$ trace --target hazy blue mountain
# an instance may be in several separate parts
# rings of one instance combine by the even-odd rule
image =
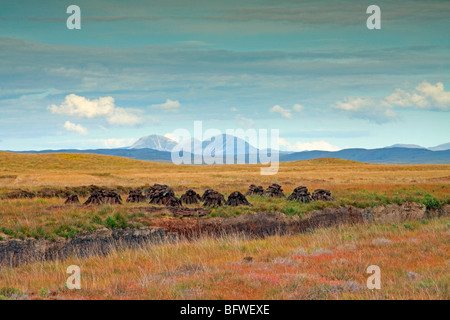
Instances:
[[[379,149],[346,149],[334,152],[324,151],[307,151],[294,153],[287,155],[280,156],[280,161],[286,161],[309,160],[319,158],[334,158],[350,160],[370,163],[391,164],[425,164],[450,163],[450,150],[440,151],[432,151],[427,149],[411,148],[381,148]]]
[[[450,150],[450,143],[444,143],[446,144],[442,144],[434,147],[427,148],[430,150],[435,151],[439,151]]]
[[[422,149],[426,149],[426,148],[419,145],[413,144],[394,144],[394,145],[386,147],[387,148],[413,148]]]
[[[221,135],[215,136],[208,140],[203,140],[203,154],[209,155],[213,155],[242,154],[258,154],[258,149],[250,144],[244,140],[237,137],[225,134]]]
[[[351,160],[370,163],[389,164],[450,164],[450,150],[438,151],[432,151],[427,149],[409,148],[382,148],[378,149],[346,149],[334,152],[324,151],[309,151],[297,152],[289,154],[280,154],[280,162],[288,161],[309,160],[319,158],[334,158]],[[166,151],[160,151],[146,148],[144,149],[104,149],[82,150],[71,149],[67,150],[26,151],[21,153],[90,153],[124,157],[134,159],[156,161],[171,162],[171,153]],[[253,158],[246,154],[245,158],[246,164]]]
[[[169,152],[172,151],[173,147],[177,145],[177,142],[166,137],[158,135],[150,135],[148,136],[142,137],[131,146],[130,145],[129,149],[151,149],[161,151],[165,151]]]
[[[89,153],[124,157],[132,159],[171,162],[171,152],[174,147],[189,146],[190,148],[177,149],[182,150],[191,158],[193,164],[194,155],[203,155],[203,164],[213,163],[214,159],[222,158],[222,163],[227,163],[230,157],[237,163],[238,159],[247,163],[258,163],[268,159],[264,157],[270,149],[259,150],[254,146],[244,140],[230,135],[222,134],[203,141],[192,139],[183,142],[179,145],[176,141],[157,135],[150,135],[141,138],[129,148],[79,150],[75,149],[30,151],[24,151],[24,153]],[[334,152],[324,151],[279,152],[279,161],[283,162],[287,161],[308,160],[319,158],[336,158],[370,163],[391,164],[425,164],[450,163],[450,142],[429,149],[413,144],[397,144],[388,147],[375,149],[364,149],[360,148],[346,149]],[[177,155],[183,156],[182,152]]]

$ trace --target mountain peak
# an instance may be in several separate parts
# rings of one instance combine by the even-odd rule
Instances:
[[[145,148],[152,149],[160,151],[166,151],[170,152],[177,144],[177,142],[171,139],[164,136],[154,134],[142,137],[131,146],[130,145],[129,149],[143,149]]]
[[[449,150],[450,148],[450,143],[446,143],[433,147],[428,148],[433,151],[442,151]]]
[[[422,149],[426,149],[426,148],[419,145],[413,144],[396,144],[392,145],[385,148],[405,148]]]

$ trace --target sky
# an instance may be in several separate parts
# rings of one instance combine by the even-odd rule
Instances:
[[[335,150],[354,147],[377,148],[399,143],[416,144],[428,147],[450,142],[450,0],[367,1],[341,0],[318,1],[282,0],[127,0],[70,0],[0,0],[0,150],[20,150],[112,148],[128,146],[142,136],[156,134],[169,136],[176,129],[193,130],[194,121],[202,121],[204,129],[279,129],[281,150]],[[381,30],[369,30],[366,25],[368,5],[377,4],[381,10]],[[66,25],[68,6],[75,4],[81,8],[81,30],[69,30]]]

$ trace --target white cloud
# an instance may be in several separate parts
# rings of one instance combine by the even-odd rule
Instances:
[[[334,106],[335,108],[344,110],[349,111],[361,111],[365,109],[373,107],[376,104],[370,99],[366,99],[358,97],[349,97],[342,101],[338,101]]]
[[[299,112],[303,111],[304,110],[304,106],[299,104],[294,104],[293,106],[293,110]]]
[[[122,139],[111,138],[107,139],[92,139],[86,140],[86,142],[91,143],[99,143],[103,145],[104,147],[109,148],[119,148],[129,146],[133,144],[136,140],[135,138],[128,138]]]
[[[282,117],[290,119],[291,117],[292,119],[292,111],[300,112],[304,110],[304,106],[300,104],[294,104],[291,111],[291,109],[284,108],[279,105],[276,105],[271,108],[270,111],[271,112],[277,113],[281,114]]]
[[[243,116],[244,115],[239,114],[237,115],[236,115],[235,119],[238,120],[239,124],[245,127],[253,127],[254,125],[254,120]]]
[[[47,108],[54,114],[60,114],[84,118],[96,118],[103,117],[107,120],[109,124],[113,125],[132,126],[142,123],[142,118],[134,113],[141,113],[141,110],[131,109],[126,109],[115,106],[114,98],[110,97],[101,97],[97,99],[89,100],[84,97],[71,94],[66,96],[64,102],[59,106],[55,105],[51,105]]]
[[[270,110],[270,112],[277,113],[281,114],[282,117],[290,119],[292,116],[291,111],[289,109],[285,109],[278,105],[274,105]]]
[[[153,105],[150,106],[153,108],[158,108],[167,111],[174,111],[178,110],[181,105],[179,101],[177,100],[174,101],[170,99],[167,99],[165,103]]]
[[[284,139],[283,138],[279,138],[279,145],[290,151],[311,151],[315,150],[328,151],[336,151],[340,150],[340,148],[336,146],[334,146],[327,142],[322,140],[321,141],[305,142],[300,142],[300,141],[293,144],[292,144]]]
[[[388,104],[381,102],[377,103],[369,98],[353,97],[349,97],[342,101],[338,101],[331,107],[349,113],[352,117],[357,118],[364,119],[378,123],[383,123],[395,120],[397,118],[397,114],[392,110],[392,106]]]
[[[441,110],[445,111],[450,110],[450,91],[445,91],[444,85],[440,82],[439,82],[434,85],[424,81],[417,86],[414,92],[410,93],[400,89],[397,89],[391,94],[385,98],[386,103],[393,106],[410,107],[416,107],[422,109],[428,109]]]
[[[69,121],[66,121],[64,125],[64,128],[68,131],[72,131],[84,136],[88,134],[88,130],[84,127],[78,124],[78,125],[73,123]]]
[[[229,109],[232,111],[235,112],[239,111],[238,110],[238,109],[234,107],[233,107]]]
[[[120,108],[115,108],[114,112],[112,114],[108,115],[107,119],[108,123],[112,125],[127,126],[133,126],[139,124],[143,122],[142,118],[138,116],[135,114],[131,113],[124,109]]]
[[[425,109],[429,110],[450,111],[450,91],[445,91],[444,85],[440,82],[433,85],[424,81],[417,86],[413,92],[407,92],[401,89],[397,89],[389,95],[376,101],[369,98],[353,97],[346,98],[345,100],[336,102],[332,107],[347,112],[353,117],[370,120],[378,123],[382,123],[394,120],[398,117],[393,109],[396,107]]]

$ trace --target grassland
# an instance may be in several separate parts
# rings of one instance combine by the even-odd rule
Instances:
[[[189,188],[194,188],[199,194],[210,187],[227,195],[236,189],[244,193],[251,183],[266,186],[272,183],[281,184],[288,195],[296,186],[305,185],[310,189],[321,188],[330,189],[337,201],[302,204],[281,199],[269,199],[258,197],[248,197],[253,207],[223,208],[211,208],[210,216],[220,216],[224,217],[254,212],[277,211],[290,215],[302,215],[313,210],[331,206],[350,205],[364,207],[409,201],[420,202],[428,206],[439,206],[450,201],[450,165],[375,165],[335,159],[323,159],[286,163],[280,163],[279,174],[272,176],[260,176],[260,165],[177,166],[172,164],[154,163],[107,156],[82,154],[20,154],[0,152],[0,198],[18,188],[33,191],[44,189],[73,188],[94,184],[107,187],[124,189],[157,183],[166,184],[173,187],[178,197]],[[151,225],[151,218],[165,213],[152,214],[135,209],[149,204],[138,204],[108,205],[97,207],[62,206],[64,199],[55,198],[0,199],[0,239],[19,238],[44,238],[53,240],[59,237],[68,238],[80,232],[106,227],[110,228],[127,226],[136,227]]]
[[[400,224],[366,225],[345,226],[318,230],[312,233],[287,236],[275,236],[262,239],[247,239],[234,236],[226,236],[216,239],[204,238],[194,242],[184,242],[151,246],[136,250],[118,250],[106,257],[72,258],[66,261],[37,263],[14,268],[0,268],[0,298],[7,299],[448,299],[450,280],[448,272],[449,264],[450,218],[443,218]],[[81,269],[81,290],[69,290],[65,285],[67,277],[66,268],[70,265],[78,265]],[[381,290],[369,290],[366,286],[367,277],[366,270],[369,265],[378,265],[381,270]]]
[[[449,217],[401,224],[343,226],[315,231],[307,234],[250,239],[230,235],[219,238],[203,238],[193,242],[182,241],[131,250],[116,250],[107,257],[71,258],[66,261],[35,263],[13,268],[0,268],[0,299],[131,299],[411,299],[449,299]],[[199,192],[212,188],[226,194],[236,190],[245,192],[251,183],[266,186],[272,183],[281,184],[288,195],[296,186],[305,185],[310,189],[329,188],[337,201],[302,204],[279,199],[248,197],[253,207],[223,208],[212,209],[210,216],[228,216],[261,211],[276,211],[301,216],[307,212],[327,206],[352,205],[362,207],[409,201],[421,202],[430,207],[450,203],[450,165],[378,165],[331,159],[281,163],[279,173],[273,176],[260,176],[260,165],[180,166],[96,155],[57,154],[39,155],[0,152],[0,198],[17,189],[32,191],[94,185],[124,189],[157,183],[170,185],[179,196],[190,187]],[[151,218],[168,213],[151,213],[135,209],[149,204],[106,205],[95,207],[63,206],[64,198],[36,198],[30,199],[0,199],[0,239],[21,238],[68,238],[79,232],[106,227],[143,226],[151,225]],[[82,290],[66,289],[66,267],[74,263],[82,269]],[[373,264],[380,266],[382,273],[382,289],[373,291],[366,288],[366,268]]]
[[[333,188],[350,190],[361,187],[370,191],[389,190],[398,186],[419,186],[424,189],[429,190],[443,186],[447,188],[450,181],[450,165],[381,165],[360,163],[346,160],[326,159],[281,163],[279,172],[273,176],[260,176],[260,165],[220,165],[202,166],[186,165],[178,166],[171,164],[155,163],[108,156],[81,154],[20,154],[0,152],[0,188],[54,186],[77,186],[93,184],[109,186],[121,185],[130,186],[139,186],[145,184],[162,183],[170,185],[177,191],[183,192],[187,187],[203,189],[213,187],[223,191],[246,190],[251,182],[266,185],[273,183],[280,183],[287,192],[302,184],[306,185],[312,189],[318,187]]]

